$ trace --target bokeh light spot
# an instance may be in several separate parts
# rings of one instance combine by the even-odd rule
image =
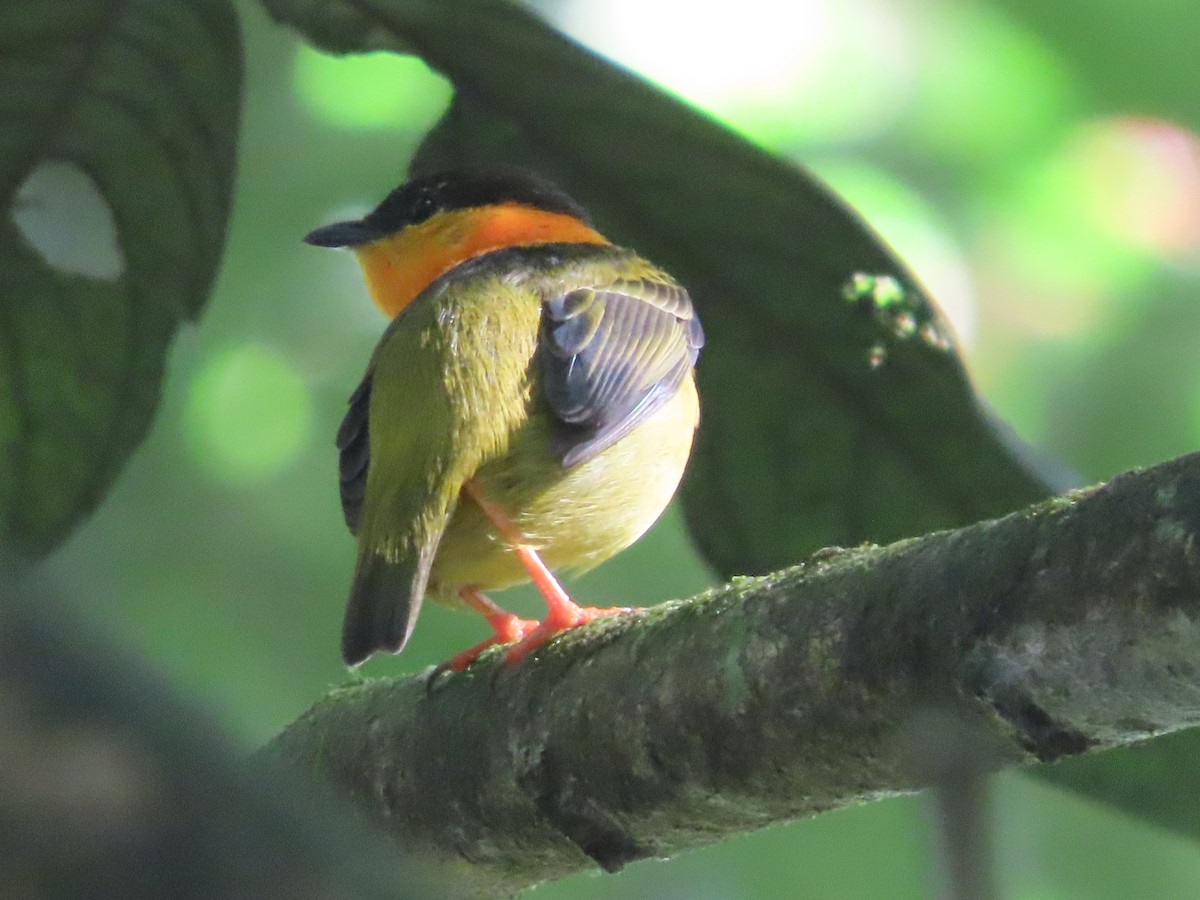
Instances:
[[[877,135],[893,122],[907,102],[914,64],[907,21],[896,6],[879,0],[806,0],[788,5],[769,0],[741,0],[735,12],[718,5],[693,4],[683,16],[674,0],[577,0],[551,13],[558,27],[597,50],[712,114],[756,142],[776,148],[821,141],[851,141]]]
[[[1172,123],[1148,118],[1119,118],[1099,121],[1083,128],[1076,138],[1075,150],[1085,182],[1089,185],[1085,209],[1098,228],[1122,243],[1166,259],[1191,256],[1200,251],[1200,142],[1196,135]]]
[[[266,480],[284,468],[295,459],[310,439],[313,417],[310,397],[298,370],[271,346],[249,343],[221,350],[208,359],[191,382],[186,418],[187,435],[195,458],[210,475],[222,481],[241,484]]]
[[[435,124],[449,105],[453,93],[450,82],[431,70],[419,57],[380,52],[348,56],[331,56],[302,45],[297,49],[294,61],[294,87],[301,100],[312,113],[327,124],[348,129],[369,129],[390,128],[423,133]]]
[[[1134,292],[1162,260],[1195,254],[1200,244],[1200,144],[1192,134],[1164,123],[1117,119],[1081,124],[1050,152],[1031,164],[992,198],[982,236],[981,266],[1004,300],[998,300],[1029,334],[1047,336],[1097,329],[1111,312],[1111,299]]]
[[[1002,310],[1007,327],[1026,336],[1093,340],[1103,335],[1105,325],[1113,320],[1115,299],[1136,296],[1140,286],[1155,275],[1162,263],[1195,263],[1200,257],[1200,137],[1174,123],[1142,118],[1111,118],[1080,124],[1051,152],[1029,166],[993,197],[982,233],[979,272],[993,310]]]

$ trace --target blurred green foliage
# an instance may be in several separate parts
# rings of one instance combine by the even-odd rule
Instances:
[[[720,12],[713,45],[698,45],[703,11],[624,19],[611,33],[637,31],[665,56],[737,74],[742,43],[765,54],[753,35],[792,34],[800,51],[815,46],[805,28],[837,37],[819,75],[770,71],[764,88],[692,97],[765,146],[817,165],[886,235],[950,310],[976,384],[1017,431],[1093,479],[1192,450],[1200,443],[1200,303],[1195,302],[1200,251],[1199,64],[1191,46],[1200,18],[1193,0],[915,3],[899,8],[859,1],[834,14],[835,3],[798,3],[809,17],[780,24],[756,4]],[[354,552],[339,515],[332,435],[383,324],[367,300],[352,260],[309,251],[298,243],[305,231],[371,203],[402,178],[411,155],[449,97],[444,84],[417,67],[396,71],[414,101],[369,100],[350,63],[320,60],[246,2],[247,94],[232,228],[220,278],[202,325],[176,340],[154,429],[100,509],[44,567],[41,575],[64,593],[109,614],[133,645],[218,710],[248,746],[269,736],[344,674],[335,639]],[[744,838],[664,864],[640,863],[618,876],[582,877],[539,889],[537,896],[571,898],[923,897],[934,882],[927,823],[919,799],[884,801]],[[1192,897],[1200,893],[1200,851],[1192,844],[1026,778],[1006,775],[993,783],[998,864],[1007,897]],[[673,511],[645,540],[574,587],[596,605],[683,597],[712,582]],[[371,661],[367,673],[406,672],[440,660],[481,634],[477,621],[431,608],[402,659]],[[545,11],[588,40],[577,5],[543,3]],[[529,591],[504,597],[527,614],[538,609]],[[896,197],[915,196],[930,215],[913,217]],[[666,68],[652,76],[682,91],[689,85]],[[265,422],[254,410],[277,415],[280,396],[292,415]],[[808,114],[815,95],[828,107]]]

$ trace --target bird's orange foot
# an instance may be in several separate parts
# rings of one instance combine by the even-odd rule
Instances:
[[[488,620],[495,633],[485,640],[456,654],[445,662],[437,666],[433,674],[435,677],[444,671],[462,672],[472,664],[484,650],[492,646],[520,642],[539,628],[538,621],[522,619],[512,614],[505,613],[500,615],[489,616]]]
[[[581,607],[570,601],[551,605],[545,620],[533,628],[505,652],[505,664],[517,664],[527,655],[542,646],[554,636],[562,632],[587,623],[599,618],[635,612],[639,608],[627,607],[613,607],[607,608]]]

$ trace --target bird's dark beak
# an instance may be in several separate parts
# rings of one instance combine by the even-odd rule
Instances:
[[[304,237],[304,242],[314,246],[330,248],[353,248],[377,240],[381,235],[361,220],[353,220],[334,223],[314,230]]]

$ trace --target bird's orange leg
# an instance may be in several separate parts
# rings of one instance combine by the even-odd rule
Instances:
[[[435,676],[446,670],[460,672],[464,670],[486,649],[494,645],[518,642],[534,631],[539,625],[537,621],[521,619],[498,606],[473,586],[466,586],[459,591],[459,596],[473,609],[482,614],[494,631],[493,636],[455,655],[435,669]]]
[[[518,662],[529,653],[541,646],[557,633],[589,622],[599,617],[631,612],[633,608],[623,607],[601,608],[578,606],[570,597],[535,551],[525,544],[523,535],[504,511],[487,499],[474,481],[467,481],[462,491],[475,502],[519,560],[546,601],[547,614],[544,620],[526,633],[506,652],[505,661],[510,664]]]

